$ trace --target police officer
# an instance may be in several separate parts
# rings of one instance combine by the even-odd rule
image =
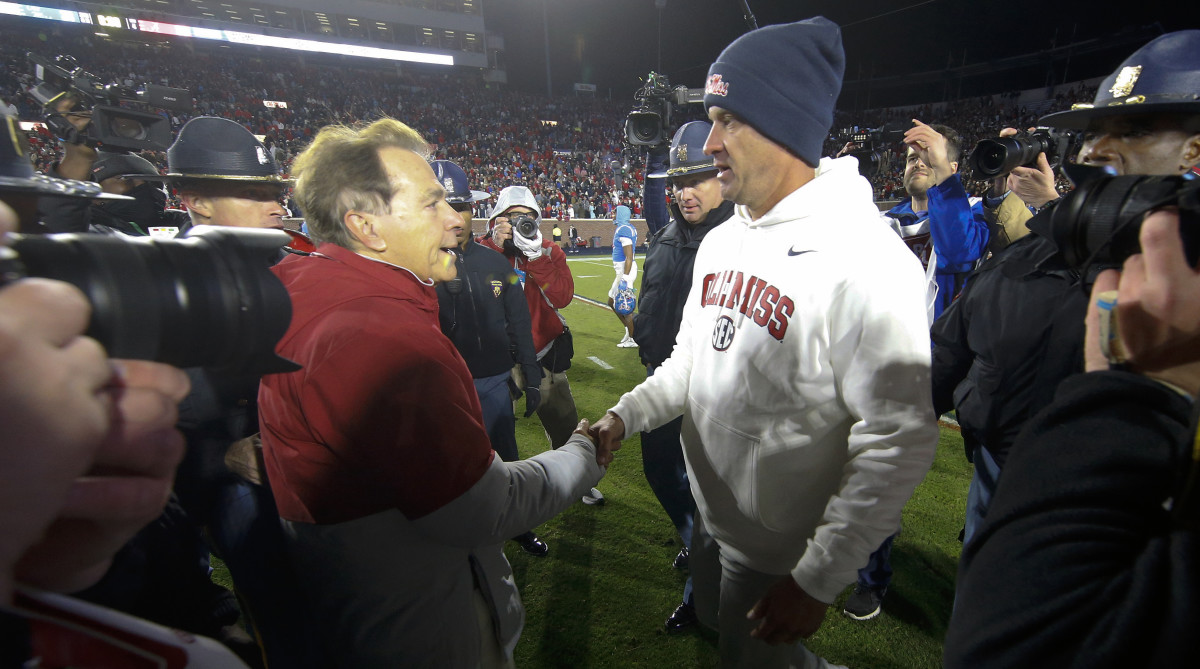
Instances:
[[[681,126],[672,139],[667,170],[648,174],[647,178],[667,178],[672,199],[670,208],[671,222],[650,238],[643,270],[642,293],[638,311],[633,317],[635,339],[648,376],[670,355],[682,320],[684,305],[691,286],[695,255],[706,234],[733,215],[734,204],[722,198],[713,157],[702,151],[712,125],[705,121],[694,121]],[[687,569],[695,504],[689,487],[680,440],[682,416],[658,428],[641,433],[643,469],[649,484],[675,526],[684,545],[673,563],[676,568]],[[696,616],[692,598],[691,577],[685,584],[683,600],[666,622],[667,632],[677,632],[695,624]]]
[[[469,189],[468,175],[457,165],[445,159],[431,162],[435,174],[446,190],[446,200],[462,217],[462,225],[456,227],[458,273],[455,280],[437,285],[441,328],[463,357],[473,377],[483,413],[484,422],[493,450],[506,462],[519,461],[512,401],[522,390],[510,386],[513,365],[521,366],[525,383],[525,417],[532,416],[539,404],[542,373],[534,348],[528,307],[515,272],[502,255],[475,242],[471,230],[473,203],[490,198],[489,194]],[[527,553],[540,557],[548,554],[547,544],[530,531],[513,538]]]

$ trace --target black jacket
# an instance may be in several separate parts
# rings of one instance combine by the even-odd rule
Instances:
[[[1073,376],[1061,384],[1052,406],[1034,418],[1013,447],[980,532],[964,549],[959,569],[956,604],[945,641],[944,663],[947,668],[1032,667],[1194,667],[1200,650],[1195,624],[1200,618],[1200,537],[1197,533],[1197,511],[1182,491],[1195,429],[1188,421],[1193,407],[1183,397],[1148,379],[1124,372],[1106,371]]]
[[[514,363],[521,365],[528,386],[538,386],[543,375],[533,345],[530,314],[521,285],[513,269],[504,256],[475,242],[470,242],[459,256],[459,282],[449,285],[440,282],[436,288],[439,300],[441,329],[453,342],[465,361],[474,379],[499,375],[512,369]]]
[[[1082,370],[1084,325],[1088,296],[1079,274],[1065,266],[1050,239],[1032,233],[993,256],[976,271],[957,300],[933,324],[931,333],[933,344],[932,378],[935,410],[940,415],[954,407],[969,454],[975,444],[983,444],[1002,468],[1007,450],[1027,421],[1052,400],[1055,388],[1065,377]]]
[[[710,211],[703,221],[693,226],[685,223],[676,205],[671,206],[672,221],[651,237],[643,267],[643,276],[637,312],[634,317],[634,338],[638,345],[641,361],[647,366],[658,366],[670,356],[682,319],[684,307],[691,285],[695,257],[701,242],[708,232],[732,216],[734,208],[733,202],[725,201]]]

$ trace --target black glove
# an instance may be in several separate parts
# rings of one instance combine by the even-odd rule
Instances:
[[[525,419],[531,417],[537,410],[541,403],[541,395],[539,386],[525,387],[526,410],[524,414]]]

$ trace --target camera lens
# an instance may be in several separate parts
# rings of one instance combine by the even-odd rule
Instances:
[[[111,357],[153,360],[181,367],[208,367],[237,372],[270,373],[297,370],[297,365],[275,355],[274,346],[290,326],[291,304],[286,290],[269,269],[281,247],[290,240],[284,232],[275,230],[229,229],[200,226],[190,231],[188,237],[172,240],[72,234],[19,236],[12,244],[26,275],[60,280],[76,285],[88,298],[93,311],[87,334],[103,344]]]

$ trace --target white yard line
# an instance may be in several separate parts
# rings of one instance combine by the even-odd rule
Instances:
[[[588,359],[603,369],[608,370],[614,369],[613,367],[604,361],[595,356],[589,356]]]

